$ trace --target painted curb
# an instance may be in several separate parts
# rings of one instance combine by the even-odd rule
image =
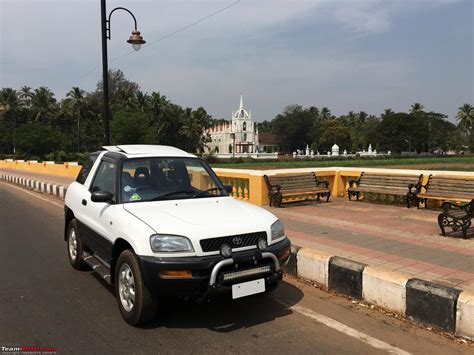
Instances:
[[[298,262],[298,276],[308,280],[314,281],[328,288],[329,268],[329,262],[332,256],[312,249],[304,248],[299,251],[297,258]]]
[[[474,293],[464,291],[460,293],[457,303],[456,322],[456,334],[459,335],[464,336],[469,339],[474,340]]]
[[[361,263],[350,260],[342,257],[335,256],[330,258],[329,263],[328,284],[330,289],[331,289],[358,299],[362,299],[362,274],[366,265]]]
[[[17,176],[6,174],[0,174],[0,180],[16,185],[22,186],[40,193],[54,196],[62,200],[64,200],[67,189],[66,186],[50,183],[38,180],[30,179]]]
[[[363,299],[370,303],[391,311],[401,314],[405,314],[406,310],[406,285],[409,279],[408,276],[393,272],[378,269],[374,267],[368,266],[364,269],[363,276],[363,283],[362,287]]]

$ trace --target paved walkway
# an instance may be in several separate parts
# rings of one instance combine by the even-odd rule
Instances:
[[[474,234],[471,228],[471,239],[465,240],[458,238],[441,237],[437,221],[438,211],[402,207],[361,202],[351,202],[338,197],[328,204],[324,203],[305,203],[289,205],[283,208],[267,208],[285,223],[286,231],[293,243],[298,246],[309,247],[364,263],[375,267],[407,274],[411,276],[466,290],[474,291]]]

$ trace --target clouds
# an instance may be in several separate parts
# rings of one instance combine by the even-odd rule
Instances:
[[[240,92],[244,91],[256,119],[270,119],[287,104],[295,103],[331,106],[337,114],[350,109],[377,113],[386,107],[405,109],[415,97],[423,97],[425,106],[451,113],[457,108],[461,97],[472,98],[472,80],[466,72],[472,72],[472,31],[457,31],[455,36],[450,35],[450,27],[472,28],[472,2],[457,0],[241,0],[235,6],[166,39],[124,57],[131,49],[125,42],[134,26],[128,13],[116,11],[112,18],[112,40],[108,42],[110,67],[122,69],[129,78],[138,82],[145,91],[159,90],[183,106],[205,106],[214,116],[227,117],[237,103]],[[1,0],[1,86],[47,85],[61,97],[74,85],[92,91],[101,74],[100,9],[98,0]],[[234,0],[107,0],[108,11],[117,6],[127,7],[136,14],[139,29],[149,44],[170,33],[231,4]],[[454,52],[457,65],[451,65],[447,59]],[[443,44],[443,54],[435,50]],[[439,30],[438,22],[443,24],[443,31]]]

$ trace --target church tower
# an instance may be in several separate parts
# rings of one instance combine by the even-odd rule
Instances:
[[[239,109],[233,113],[231,121],[231,125],[232,131],[235,135],[235,147],[236,153],[253,153],[257,151],[258,145],[258,135],[256,132],[254,123],[251,119],[251,112],[247,111],[244,106],[243,97],[241,93]]]

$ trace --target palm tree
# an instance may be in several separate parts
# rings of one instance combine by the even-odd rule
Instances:
[[[458,126],[463,128],[466,129],[467,133],[470,134],[470,131],[474,125],[474,108],[471,104],[466,103],[464,104],[458,108],[458,112],[456,116],[456,118],[458,121]]]
[[[57,108],[56,100],[54,97],[54,95],[49,88],[43,86],[34,90],[32,98],[31,103],[32,110],[35,115],[35,120],[41,120],[46,121],[53,115]]]
[[[143,91],[138,90],[135,95],[135,105],[138,110],[142,113],[146,112],[148,109],[150,98],[150,96],[146,93],[141,92]]]
[[[394,115],[394,111],[392,109],[388,108],[387,109],[386,108],[382,114],[381,113],[381,118],[383,119],[388,117],[392,115],[393,113]]]
[[[361,111],[358,113],[358,117],[359,123],[364,123],[368,116],[368,115],[365,111]]]
[[[323,107],[320,112],[320,115],[321,121],[325,121],[331,118],[331,112],[329,108],[325,107]]]
[[[65,95],[70,99],[72,111],[76,114],[77,120],[77,151],[80,152],[80,119],[83,112],[84,102],[84,90],[82,90],[78,87],[74,87]]]
[[[415,114],[423,111],[424,107],[421,103],[417,103],[412,104],[410,108],[410,112],[411,114]]]
[[[31,105],[31,101],[33,96],[33,92],[31,91],[31,87],[27,86],[23,86],[19,91],[19,96],[21,104],[26,108],[29,109]]]
[[[3,88],[0,92],[0,112],[5,112],[5,118],[9,118],[12,117],[13,125],[13,154],[15,157],[16,151],[16,125],[17,115],[19,111],[20,106],[17,91],[11,88]]]

